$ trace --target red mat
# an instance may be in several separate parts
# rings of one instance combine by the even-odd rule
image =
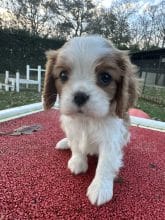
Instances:
[[[89,157],[89,168],[88,173],[76,176],[73,176],[67,168],[67,162],[70,156],[70,151],[57,151],[54,147],[56,142],[62,138],[63,134],[59,127],[58,119],[59,119],[58,113],[54,110],[38,113],[19,119],[14,120],[0,124],[0,131],[8,131],[24,125],[29,125],[39,123],[44,129],[30,135],[14,136],[0,136],[0,220],[21,220],[25,219],[62,220],[78,219],[87,220],[128,219],[165,220],[165,133],[134,127],[131,128],[132,135],[131,142],[125,149],[124,166],[119,174],[120,178],[115,182],[114,189],[114,195],[112,201],[100,207],[91,206],[86,196],[86,191],[94,175],[97,159],[93,157]]]

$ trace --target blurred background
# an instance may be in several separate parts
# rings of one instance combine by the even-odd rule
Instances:
[[[27,78],[27,64],[32,68],[36,68],[36,72],[34,71],[30,72],[31,80],[37,80],[38,75],[37,68],[39,64],[43,70],[45,67],[45,51],[49,49],[56,49],[60,47],[69,39],[75,36],[79,36],[89,34],[100,34],[113,42],[120,50],[129,50],[132,62],[138,66],[138,71],[137,76],[139,77],[140,89],[140,96],[136,107],[141,109],[148,113],[153,119],[165,121],[165,0],[135,0],[106,0],[102,1],[98,0],[86,0],[82,1],[78,0],[73,1],[71,0],[0,0],[0,82],[2,86],[0,86],[0,109],[4,109],[12,107],[41,101],[41,91],[38,92],[36,85],[31,84],[27,87],[22,82],[19,93],[10,85],[6,92],[6,83],[11,82],[6,80],[6,71],[9,71],[10,78],[16,79],[16,72],[19,72],[21,78]],[[43,85],[44,71],[41,71],[41,83]]]

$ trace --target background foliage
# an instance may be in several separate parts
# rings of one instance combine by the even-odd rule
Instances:
[[[20,72],[25,71],[25,65],[30,64],[31,66],[44,65],[45,61],[45,57],[44,52],[49,49],[54,49],[58,48],[67,40],[75,36],[80,36],[86,34],[99,34],[111,40],[119,49],[127,49],[135,52],[143,49],[160,48],[165,46],[165,18],[164,14],[165,8],[165,0],[160,0],[158,4],[145,5],[139,5],[142,3],[134,0],[113,0],[110,8],[106,8],[101,5],[99,0],[95,1],[91,0],[22,0],[0,0],[0,65],[0,74],[6,70],[14,72],[18,69]]]
[[[165,0],[154,1],[148,0],[143,1],[131,0],[116,0],[108,1],[112,3],[110,7],[106,8],[101,4],[102,0],[0,0],[0,81],[4,82],[4,71],[7,70],[14,74],[18,69],[22,75],[25,73],[25,67],[28,63],[32,68],[41,65],[44,69],[45,61],[45,51],[49,49],[58,49],[67,40],[73,37],[88,34],[100,34],[113,42],[119,49],[127,49],[136,52],[140,50],[146,50],[165,47]],[[142,94],[146,96],[140,98],[137,106],[145,111],[154,118],[165,121],[165,109],[164,104],[157,103],[155,98],[159,97],[164,101],[164,88],[157,91],[146,87]],[[0,109],[41,101],[41,94],[37,94],[36,86],[32,91],[22,90],[20,93],[0,91]],[[155,61],[150,60],[154,65]],[[150,99],[145,100],[149,95]]]
[[[0,0],[0,28],[9,28],[26,30],[35,36],[39,36],[49,38],[65,38],[66,40],[75,36],[80,36],[87,33],[95,33],[100,34],[113,41],[117,47],[128,49],[135,49],[133,50],[156,48],[161,48],[165,46],[165,18],[164,14],[165,8],[165,0],[155,1],[117,0],[113,0],[110,8],[103,7],[100,0],[25,0]]]
[[[11,73],[15,73],[19,69],[20,73],[24,73],[26,65],[28,64],[33,67],[37,68],[37,65],[42,65],[43,68],[45,64],[45,51],[46,51],[50,49],[56,49],[62,46],[64,42],[64,40],[60,39],[47,39],[39,36],[33,35],[27,31],[26,30],[4,29],[0,29],[0,65],[1,63],[0,68],[1,73],[6,71],[7,70],[11,71]]]

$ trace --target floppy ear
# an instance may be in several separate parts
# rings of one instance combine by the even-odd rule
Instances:
[[[46,70],[44,82],[43,98],[44,104],[43,102],[44,108],[45,110],[50,109],[54,104],[56,100],[57,94],[57,90],[55,84],[55,76],[53,75],[53,71],[54,65],[56,61],[57,53],[56,51],[51,50],[47,52],[46,51],[47,61],[46,66]]]
[[[125,113],[129,110],[130,107],[133,107],[137,99],[138,95],[138,90],[137,81],[135,77],[135,72],[136,74],[137,70],[136,66],[132,64],[127,53],[123,52],[122,51],[119,57],[118,56],[117,65],[118,65],[120,69],[122,74],[121,75],[120,81],[117,84],[117,90],[115,100],[116,98],[116,113],[120,118],[124,118],[125,117]]]

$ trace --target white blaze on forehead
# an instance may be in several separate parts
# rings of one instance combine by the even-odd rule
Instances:
[[[65,44],[62,49],[60,53],[60,54],[63,58],[68,60],[69,59],[71,63],[71,65],[80,69],[90,67],[92,67],[96,61],[98,59],[106,55],[111,53],[114,48],[108,41],[100,37],[96,36],[89,36],[87,37],[78,37],[74,38]]]

